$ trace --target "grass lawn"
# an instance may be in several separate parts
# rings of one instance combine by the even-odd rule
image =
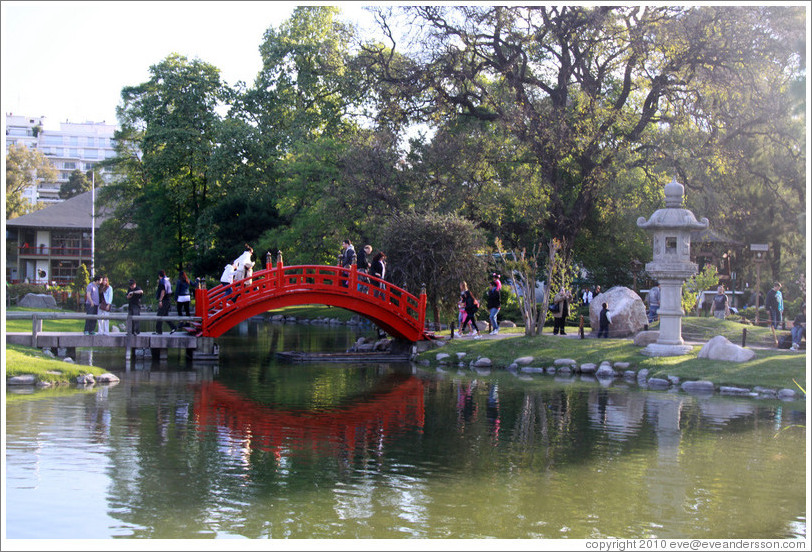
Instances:
[[[84,328],[84,320],[42,320],[42,330],[52,332],[82,332]],[[5,328],[7,332],[32,332],[32,324],[31,320],[25,319],[5,320]],[[61,309],[40,309],[20,307],[10,307],[7,312],[75,312],[73,311],[65,311]]]
[[[489,357],[497,368],[506,368],[519,356],[533,356],[537,366],[549,366],[556,358],[571,358],[578,363],[629,362],[633,369],[648,368],[651,376],[677,376],[684,380],[709,380],[716,384],[748,387],[759,386],[771,388],[797,388],[793,380],[806,389],[806,354],[771,348],[772,340],[771,332],[765,327],[745,326],[738,322],[726,321],[703,317],[683,317],[683,336],[687,340],[703,343],[717,335],[723,335],[735,344],[741,344],[742,330],[747,329],[747,346],[755,347],[756,356],[753,360],[743,363],[712,361],[695,358],[701,346],[696,346],[691,354],[677,357],[649,357],[642,355],[631,339],[575,339],[552,336],[550,327],[545,327],[542,336],[525,337],[523,327],[500,329],[500,335],[514,337],[474,340],[468,338],[451,340],[441,351],[452,354],[464,351],[471,356]],[[81,373],[103,373],[96,368],[76,366],[42,356],[37,350],[23,347],[9,346],[7,350],[7,376],[32,372],[19,369],[34,365],[51,366],[41,369],[45,381],[69,381]],[[342,308],[320,305],[303,305],[290,307],[275,312],[300,318],[335,318],[345,322],[356,315]],[[59,320],[43,320],[43,331],[83,331],[83,321]],[[6,331],[31,331],[30,320],[7,320]],[[421,359],[436,363],[436,348],[421,355]],[[567,326],[567,334],[577,335],[578,328]],[[32,310],[12,307],[9,312]],[[436,335],[448,337],[449,333],[446,329]],[[46,373],[51,369],[60,371],[59,375]],[[651,329],[659,329],[656,323]]]
[[[579,364],[588,363],[599,363],[603,361],[630,363],[630,370],[648,369],[650,377],[676,376],[683,380],[708,380],[717,385],[748,387],[761,386],[774,389],[787,388],[799,391],[794,381],[806,389],[806,371],[807,357],[805,352],[797,353],[780,349],[754,349],[756,356],[750,361],[742,363],[715,361],[696,358],[701,346],[695,346],[691,354],[677,357],[647,357],[640,352],[641,348],[634,345],[632,339],[599,339],[587,337],[583,339],[553,336],[547,328],[541,336],[525,337],[522,328],[516,328],[506,335],[514,335],[518,332],[518,336],[499,339],[452,339],[445,347],[430,350],[420,355],[420,360],[427,360],[433,365],[437,365],[436,354],[441,351],[453,355],[457,352],[467,352],[469,357],[489,357],[496,368],[507,368],[517,357],[530,356],[535,358],[533,366],[544,367],[551,366],[554,360],[560,358],[571,358]],[[708,325],[702,336],[695,336],[696,341],[705,341],[716,335],[723,335],[727,332],[741,332],[741,324],[715,320],[718,325]],[[760,332],[770,332],[763,328],[753,328],[756,338]],[[577,335],[577,329],[567,328],[567,334]],[[503,328],[499,335],[507,334]]]
[[[102,368],[71,363],[45,356],[42,352],[37,349],[16,345],[6,345],[6,376],[10,377],[27,374],[32,374],[40,381],[45,381],[53,383],[72,383],[78,376],[89,373],[97,376],[108,372]]]

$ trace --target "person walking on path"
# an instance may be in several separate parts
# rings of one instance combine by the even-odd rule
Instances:
[[[164,270],[160,270],[158,274],[159,277],[156,292],[156,298],[158,301],[158,307],[157,316],[167,316],[171,306],[172,288],[169,279],[166,275]],[[154,334],[161,335],[163,322],[159,320],[156,324],[156,330]],[[166,321],[170,328],[170,334],[174,333],[177,329],[176,325],[171,321]]]
[[[658,312],[660,305],[660,299],[661,297],[659,284],[656,280],[649,292],[647,297],[649,305],[648,320],[649,324],[652,324],[658,317]]]
[[[141,311],[141,301],[143,294],[143,290],[139,287],[134,279],[129,279],[129,287],[126,296],[128,303],[128,315],[132,317],[140,316]],[[132,331],[134,335],[140,334],[140,323],[134,320],[132,321]]]
[[[609,334],[609,326],[611,323],[611,316],[608,308],[608,304],[604,302],[602,305],[602,309],[599,315],[599,329],[597,337],[600,338],[608,338]]]
[[[553,303],[556,308],[553,312],[554,323],[553,330],[553,335],[567,335],[565,331],[565,326],[569,311],[569,304],[572,298],[572,294],[563,286],[558,293],[554,296]]]
[[[495,335],[499,333],[499,327],[497,317],[497,315],[501,308],[501,294],[498,285],[498,278],[494,277],[487,295],[487,306],[489,313],[489,321],[491,330],[489,335]]]
[[[806,322],[805,317],[805,302],[801,306],[801,311],[796,317],[793,322],[793,326],[791,330],[792,341],[791,350],[798,351],[802,340],[804,338]]]
[[[771,290],[767,293],[765,307],[768,313],[770,327],[774,341],[774,345],[778,347],[778,341],[776,335],[776,330],[782,322],[784,308],[780,282],[775,282]]]
[[[468,288],[467,284],[464,280],[460,285],[461,292],[460,299],[465,304],[465,311],[466,315],[460,328],[460,336],[464,331],[470,321],[471,327],[471,334],[476,339],[482,338],[477,328],[476,315],[476,311],[478,310],[479,306],[478,302]]]
[[[103,276],[101,279],[101,284],[99,288],[99,316],[108,317],[111,310],[113,295],[113,291],[107,276]],[[109,335],[109,320],[103,319],[99,319],[99,335]]]
[[[101,277],[96,275],[86,288],[85,303],[86,314],[91,315],[98,315],[99,297],[99,292],[98,287],[101,281]],[[84,335],[95,335],[97,322],[95,319],[86,319],[84,329]]]
[[[718,319],[724,320],[730,312],[729,309],[728,299],[725,293],[724,286],[720,285],[717,289],[717,293],[714,297],[712,303],[714,317]]]

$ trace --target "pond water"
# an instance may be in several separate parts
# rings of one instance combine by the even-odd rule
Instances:
[[[798,539],[807,536],[805,403],[716,397],[699,399],[686,394],[642,390],[617,383],[609,387],[578,378],[542,376],[526,382],[506,372],[426,372],[411,364],[286,364],[275,359],[275,351],[344,351],[360,335],[374,335],[374,330],[246,322],[219,340],[221,357],[216,364],[189,363],[172,354],[166,364],[137,363],[125,370],[122,352],[93,353],[92,362],[119,374],[121,383],[87,392],[36,393],[33,398],[6,397],[6,526],[8,539],[202,538],[293,539],[414,539],[765,538]],[[86,350],[78,360],[91,361]]]

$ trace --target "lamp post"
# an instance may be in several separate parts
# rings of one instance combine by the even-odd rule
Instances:
[[[91,268],[90,273],[91,281],[95,274],[95,173],[93,170],[91,173]]]
[[[765,260],[765,257],[768,250],[768,244],[750,244],[750,250],[754,254],[753,259],[756,264],[756,287],[755,292],[756,296],[755,307],[755,315],[754,324],[757,326],[759,322],[759,304],[760,282],[760,269],[762,264]]]

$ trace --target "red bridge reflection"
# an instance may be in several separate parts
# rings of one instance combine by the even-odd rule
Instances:
[[[251,448],[273,453],[279,457],[282,451],[300,448],[308,444],[313,448],[325,445],[337,452],[354,450],[357,444],[371,442],[413,428],[423,429],[424,423],[424,385],[421,379],[411,377],[393,383],[384,391],[372,394],[359,404],[322,411],[288,411],[267,406],[248,399],[218,382],[207,382],[198,387],[194,409],[195,418],[200,427],[213,426],[230,429],[233,438],[248,441]]]

